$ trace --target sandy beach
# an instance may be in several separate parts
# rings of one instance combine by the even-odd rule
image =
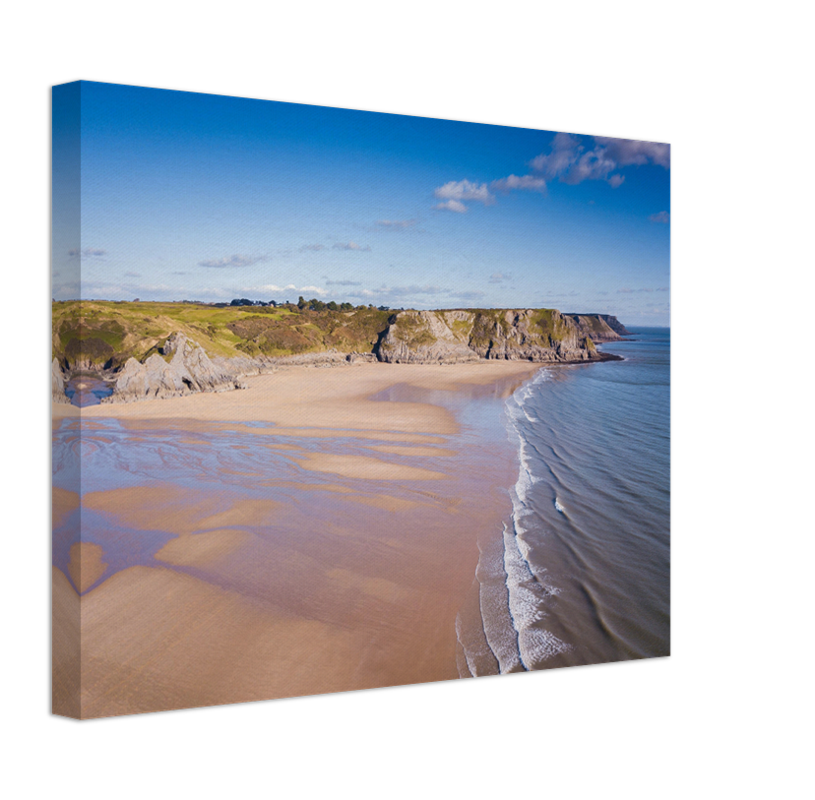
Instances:
[[[511,449],[484,445],[501,439],[501,430],[481,431],[464,413],[474,401],[491,402],[497,429],[499,401],[539,369],[529,362],[484,362],[449,366],[358,364],[328,369],[293,367],[249,379],[245,390],[125,404],[104,404],[81,409],[55,406],[55,434],[82,425],[82,491],[54,490],[54,524],[70,526],[75,513],[82,513],[82,542],[70,541],[55,556],[55,711],[77,717],[77,663],[81,663],[81,717],[86,718],[458,678],[456,619],[473,585],[480,536],[499,534],[517,469]],[[81,608],[82,646],[78,655],[65,631],[77,625],[77,607]]]

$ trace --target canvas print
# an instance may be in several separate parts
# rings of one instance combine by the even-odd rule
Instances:
[[[634,138],[519,128],[79,81],[52,91],[52,689],[54,714],[84,719],[668,656],[670,648],[670,146]]]

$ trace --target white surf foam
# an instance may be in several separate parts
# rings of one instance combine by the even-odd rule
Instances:
[[[534,464],[529,445],[522,434],[521,425],[540,421],[527,407],[527,401],[535,395],[537,385],[550,379],[551,373],[544,369],[516,391],[505,403],[507,434],[518,448],[519,472],[515,486],[510,491],[513,509],[510,523],[504,525],[502,537],[481,548],[476,574],[479,585],[480,609],[484,636],[502,674],[536,668],[549,658],[570,649],[569,645],[545,629],[546,605],[558,592],[557,588],[548,584],[539,569],[534,574],[529,563],[530,547],[525,537],[532,512],[527,505],[531,488],[540,480],[533,472]],[[479,674],[479,647],[474,636],[466,643],[459,621],[457,628],[458,639],[464,650],[469,671],[474,675]]]

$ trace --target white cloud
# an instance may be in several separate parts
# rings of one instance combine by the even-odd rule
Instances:
[[[456,200],[469,200],[478,201],[488,204],[494,202],[494,198],[490,193],[486,183],[478,184],[465,179],[460,181],[451,181],[436,189],[434,192],[435,197],[441,200],[455,199]]]
[[[600,145],[605,147],[608,157],[614,160],[619,166],[640,165],[651,163],[661,166],[667,169],[670,168],[670,144],[624,139],[618,139],[607,137],[594,137],[595,141]]]
[[[670,220],[670,216],[669,212],[665,211],[660,212],[656,213],[649,216],[649,221],[656,223],[662,223],[667,224]]]
[[[529,163],[533,171],[549,179],[557,178],[562,182],[574,185],[586,180],[605,180],[614,188],[620,187],[625,178],[617,171],[624,166],[653,164],[670,168],[670,145],[664,144],[606,137],[594,137],[595,147],[588,151],[576,136],[559,132],[553,139],[549,153],[541,153]]]
[[[559,177],[562,182],[574,185],[586,180],[607,180],[610,174],[616,167],[616,163],[607,156],[603,148],[596,148],[591,151],[583,153],[577,157],[567,171]]]
[[[577,138],[567,133],[557,133],[552,141],[550,154],[540,154],[530,162],[529,166],[535,171],[543,174],[550,179],[564,174],[574,162],[582,148]]]
[[[445,202],[435,205],[433,209],[447,210],[459,213],[464,213],[467,211],[467,207],[461,202],[457,200],[452,199]]]

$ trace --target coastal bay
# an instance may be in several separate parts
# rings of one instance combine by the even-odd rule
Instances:
[[[479,555],[479,536],[498,537],[511,503],[507,491],[517,477],[517,459],[499,419],[503,399],[537,371],[540,365],[515,361],[442,365],[353,364],[332,368],[294,367],[247,379],[247,389],[125,404],[104,404],[81,408],[80,421],[65,420],[64,437],[76,426],[82,428],[81,486],[82,550],[56,547],[55,591],[62,597],[82,588],[82,717],[90,717],[459,678],[456,620],[472,588]]]

